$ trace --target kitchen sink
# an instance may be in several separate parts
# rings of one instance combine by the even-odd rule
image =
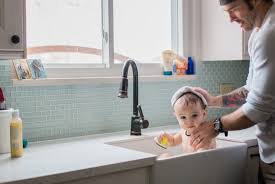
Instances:
[[[165,184],[169,183],[178,184],[244,184],[245,170],[247,162],[247,147],[245,143],[232,142],[220,139],[217,139],[217,148],[215,149],[192,153],[186,153],[181,146],[172,147],[165,149],[158,146],[154,141],[154,136],[140,136],[142,137],[132,139],[109,142],[107,144],[133,150],[157,155],[155,163],[152,168],[152,173],[150,180],[152,184]]]

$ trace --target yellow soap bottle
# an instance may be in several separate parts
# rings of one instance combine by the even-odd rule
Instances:
[[[23,154],[23,144],[22,125],[22,121],[19,114],[19,110],[14,110],[12,114],[12,120],[10,126],[10,133],[11,153],[11,157],[21,157]]]

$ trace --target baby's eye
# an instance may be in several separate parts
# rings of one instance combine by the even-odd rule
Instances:
[[[192,118],[196,118],[198,115],[197,114],[193,114],[192,117]]]
[[[180,119],[184,119],[183,120],[187,118],[185,116],[181,116]]]

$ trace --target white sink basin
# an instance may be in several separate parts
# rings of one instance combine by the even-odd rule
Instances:
[[[105,144],[112,145],[134,150],[153,154],[158,156],[156,162],[152,168],[152,176],[150,180],[152,184],[193,184],[244,184],[245,172],[247,158],[247,147],[245,143],[238,143],[221,140],[217,140],[217,147],[216,149],[193,153],[185,153],[181,146],[164,149],[155,144],[153,137],[147,136],[128,140],[110,142]],[[169,155],[167,158],[160,155]]]

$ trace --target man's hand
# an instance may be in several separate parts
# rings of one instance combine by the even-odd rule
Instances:
[[[219,96],[213,96],[206,90],[202,88],[198,87],[193,87],[192,89],[197,92],[203,95],[206,100],[208,104],[208,106],[218,106],[218,107],[222,106],[222,98]]]
[[[213,122],[204,122],[206,123],[201,123],[198,127],[194,128],[193,128],[188,132],[191,134],[190,141],[190,145],[196,150],[201,148],[205,146],[206,145],[208,145],[210,141],[218,135],[218,131],[217,133],[214,128]]]

